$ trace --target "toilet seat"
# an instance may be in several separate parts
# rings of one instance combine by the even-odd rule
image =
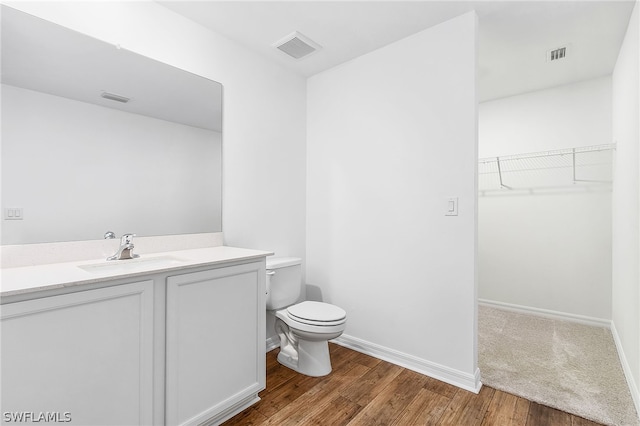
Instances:
[[[291,306],[287,308],[287,315],[290,319],[299,323],[316,326],[334,326],[342,324],[346,322],[346,312],[337,306],[326,303],[310,301],[305,301]]]

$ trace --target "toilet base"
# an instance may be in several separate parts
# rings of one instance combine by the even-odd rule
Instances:
[[[281,318],[277,316],[275,326],[276,331],[280,339],[280,351],[277,357],[279,363],[295,371],[308,376],[317,377],[328,375],[332,370],[328,345],[328,341],[341,335],[342,329],[332,331],[327,333],[313,332],[290,328]]]
[[[281,349],[277,358],[278,362],[287,367],[299,373],[313,377],[319,377],[327,375],[332,371],[328,346],[328,341],[310,341],[298,340],[297,358],[289,351]]]

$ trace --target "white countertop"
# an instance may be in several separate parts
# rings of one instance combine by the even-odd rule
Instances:
[[[53,289],[100,282],[110,280],[184,269],[182,268],[215,265],[230,262],[257,259],[274,254],[271,252],[223,246],[213,247],[148,254],[142,254],[139,259],[110,261],[100,259],[1,269],[0,297],[4,297]]]

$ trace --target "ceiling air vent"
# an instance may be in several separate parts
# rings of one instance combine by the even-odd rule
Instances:
[[[102,91],[104,92],[101,93],[101,97],[107,99],[118,102],[125,103],[129,102],[131,99],[124,96]]]
[[[294,32],[273,44],[273,46],[279,49],[279,50],[296,59],[300,59],[313,53],[320,49],[322,47],[307,37],[298,32]]]
[[[551,62],[563,59],[567,56],[568,51],[568,47],[561,47],[547,52],[547,61]]]

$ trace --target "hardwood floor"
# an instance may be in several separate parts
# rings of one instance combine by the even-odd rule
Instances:
[[[320,426],[357,425],[459,425],[586,426],[593,426],[597,423],[484,386],[478,395],[423,375],[334,344],[330,344],[333,372],[328,376],[316,378],[301,375],[279,364],[276,359],[278,348],[267,354],[267,388],[260,393],[261,401],[224,423],[225,426],[240,425],[316,425]]]

